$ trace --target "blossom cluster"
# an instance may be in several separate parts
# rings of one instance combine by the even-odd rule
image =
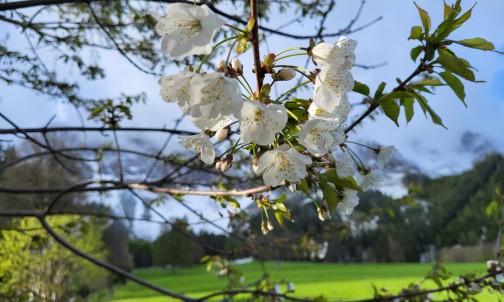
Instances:
[[[256,174],[262,175],[265,184],[272,187],[285,185],[292,189],[304,179],[315,179],[313,188],[317,188],[316,179],[324,170],[318,167],[333,166],[338,178],[352,178],[362,190],[375,189],[382,177],[380,170],[395,148],[376,149],[377,163],[375,169],[367,168],[360,164],[345,144],[347,137],[342,127],[348,117],[351,107],[347,97],[354,87],[354,80],[350,71],[355,62],[356,41],[342,37],[334,44],[323,42],[304,50],[320,68],[311,73],[314,85],[312,100],[308,100],[309,104],[297,115],[290,111],[283,100],[272,101],[269,95],[271,87],[275,81],[292,80],[296,75],[296,70],[287,67],[275,72],[275,54],[266,55],[263,64],[266,72],[271,75],[273,82],[265,85],[257,92],[248,91],[250,95],[241,91],[239,77],[243,77],[243,67],[237,57],[230,62],[220,60],[214,72],[200,72],[200,68],[195,70],[191,67],[177,74],[163,77],[160,81],[160,95],[164,101],[177,104],[195,126],[201,129],[202,133],[180,139],[180,145],[199,153],[202,161],[208,165],[214,165],[220,171],[225,172],[231,167],[234,149],[226,157],[218,158],[210,136],[214,133],[215,141],[226,140],[231,134],[230,130],[232,125],[239,123],[238,133],[241,141],[241,148],[248,147],[253,156],[252,167]],[[178,59],[193,55],[209,55],[212,51],[212,40],[224,22],[205,5],[197,6],[177,3],[170,5],[167,16],[158,21],[156,29],[162,37],[162,52],[171,58]],[[357,190],[333,187],[341,199],[337,207],[341,214],[348,215],[358,203]],[[320,220],[331,218],[327,203],[323,200],[317,204]],[[296,120],[288,126],[290,115]]]

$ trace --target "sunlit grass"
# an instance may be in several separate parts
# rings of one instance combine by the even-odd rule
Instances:
[[[295,296],[302,297],[314,297],[323,295],[331,300],[345,300],[371,298],[373,294],[373,285],[380,289],[385,288],[392,293],[397,292],[411,283],[421,282],[423,278],[431,269],[430,264],[340,264],[318,263],[269,262],[265,264],[271,276],[271,281],[291,281],[295,283],[296,289]],[[137,270],[135,274],[159,286],[194,297],[199,297],[224,288],[226,281],[206,272],[203,266],[196,266],[189,269],[178,270],[162,269]],[[151,302],[170,301],[170,299],[155,292],[128,281],[128,284],[116,289],[113,301],[118,302]],[[468,264],[449,264],[444,266],[455,276],[467,273],[485,274],[486,263],[470,263]],[[246,277],[246,282],[251,282],[259,278],[263,274],[259,263],[252,263],[236,267],[243,272]],[[498,301],[498,297],[485,292],[478,296],[481,301]],[[435,284],[431,280],[422,282],[422,288],[436,288]],[[286,289],[284,284],[282,290]]]

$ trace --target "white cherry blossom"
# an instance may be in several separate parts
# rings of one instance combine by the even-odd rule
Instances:
[[[280,185],[281,182],[286,180],[290,182],[298,182],[305,177],[307,173],[306,169],[306,165],[310,165],[313,161],[309,157],[300,153],[293,148],[287,145],[282,145],[263,154],[259,159],[257,165],[257,173],[263,175],[263,179],[266,185],[274,187]]]
[[[259,145],[268,145],[273,143],[275,135],[285,127],[288,119],[286,108],[282,105],[272,104],[268,105],[255,101],[245,100],[241,109],[239,118],[240,122],[240,134],[243,141],[246,144],[253,142]]]
[[[357,166],[355,162],[351,156],[348,152],[341,152],[343,153],[339,153],[336,157],[335,168],[336,166],[336,172],[338,176],[343,178],[350,177],[354,177],[358,172]]]
[[[166,55],[174,59],[180,59],[192,55],[209,54],[212,49],[211,42],[216,32],[225,22],[216,14],[212,12],[206,5],[196,6],[191,4],[179,3],[169,4],[167,15],[159,20],[156,26],[156,31],[159,35],[163,35],[161,46],[162,52]]]
[[[194,75],[191,81],[191,98],[189,114],[193,123],[201,129],[208,128],[213,128],[225,121],[230,119],[231,115],[236,115],[241,107],[241,92],[236,80],[227,77],[222,73],[212,73],[210,74],[202,74]]]
[[[338,123],[321,119],[312,119],[302,125],[299,134],[299,143],[303,145],[310,153],[323,155],[330,151],[333,147],[342,143],[345,141],[345,134],[339,127]]]
[[[343,215],[350,215],[353,211],[353,210],[359,203],[359,198],[357,194],[357,191],[349,189],[345,189],[343,198],[337,207],[338,212]]]
[[[326,65],[331,65],[332,68],[343,70],[347,70],[352,68],[355,62],[355,55],[352,50],[355,49],[356,41],[352,40],[340,39],[336,44],[332,44],[325,42],[320,43],[315,46],[312,50],[312,56],[315,62],[319,64]],[[352,49],[353,42],[355,42],[355,45]]]
[[[184,138],[182,138],[179,142],[180,145],[185,148],[200,153],[200,157],[202,161],[209,165],[214,163],[215,157],[215,151],[212,143],[211,142],[209,137],[205,133],[201,133]]]
[[[378,169],[373,169],[373,170],[366,174],[362,176],[362,180],[360,186],[361,187],[363,191],[373,190],[378,188],[379,186],[383,181],[384,176],[382,171]]]
[[[194,73],[190,72],[182,72],[178,74],[162,77],[159,81],[160,87],[161,85],[160,95],[164,101],[171,103],[176,102],[183,112],[187,113],[190,108],[191,91],[190,90],[191,86],[190,83]]]
[[[319,107],[313,102],[309,106],[308,110],[309,118],[312,119],[324,119],[333,121],[339,123],[339,117],[337,113],[337,110],[333,112],[329,112]]]
[[[380,149],[380,150],[377,156],[377,164],[378,168],[383,169],[384,165],[391,159],[396,151],[397,151],[395,147],[393,146],[387,146],[387,147]]]
[[[349,71],[345,71],[329,68],[331,67],[324,67],[319,73],[316,78],[314,89],[313,101],[318,107],[330,112],[335,112],[337,108],[343,101],[348,99],[347,93],[353,90],[354,80],[351,73]]]

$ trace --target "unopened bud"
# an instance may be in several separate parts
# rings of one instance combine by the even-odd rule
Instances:
[[[231,64],[232,68],[238,75],[242,75],[243,73],[243,66],[238,58],[234,58],[233,60],[232,58]]]
[[[296,184],[294,183],[290,183],[288,187],[288,188],[291,192],[295,192],[297,188]]]
[[[261,231],[263,234],[264,235],[268,234],[269,231],[268,230],[265,223],[263,221],[261,224]]]
[[[217,130],[214,136],[217,142],[223,141],[223,140],[227,138],[230,128],[228,127],[227,127]]]
[[[267,224],[267,228],[270,232],[271,231],[275,228],[274,227],[270,221],[268,221]]]
[[[223,172],[226,172],[231,168],[232,164],[232,162],[224,161],[223,163],[222,161],[221,169],[219,169]]]
[[[218,160],[215,167],[217,171],[221,171],[222,167],[223,161],[219,160],[219,162]]]
[[[226,70],[226,62],[223,60],[218,60],[217,65],[216,71],[219,72],[225,72]]]
[[[296,74],[295,70],[290,68],[284,68],[282,69],[276,73],[274,79],[278,81],[288,81],[294,78],[295,78]]]
[[[276,55],[273,53],[272,53],[265,55],[264,58],[262,65],[262,66],[268,73],[272,73],[273,72],[274,62],[276,58]]]
[[[222,159],[221,171],[223,172],[227,172],[232,166],[233,156],[230,154],[228,154],[225,159]]]

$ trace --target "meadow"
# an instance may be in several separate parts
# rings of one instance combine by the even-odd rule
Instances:
[[[293,281],[296,289],[294,295],[298,297],[316,297],[322,294],[330,300],[353,300],[373,297],[373,285],[380,289],[384,288],[393,293],[397,292],[411,283],[421,283],[422,288],[435,288],[436,286],[432,280],[426,280],[422,281],[427,273],[431,271],[431,265],[414,263],[402,264],[331,264],[327,263],[267,262],[265,265],[270,274],[272,282]],[[194,297],[199,297],[224,288],[227,281],[207,272],[203,266],[195,266],[191,268],[175,270],[169,269],[152,269],[136,270],[135,274],[157,285]],[[130,282],[125,285],[116,288],[112,302],[149,302],[174,301],[169,298]],[[486,263],[460,263],[458,264],[445,264],[445,268],[455,277],[459,275],[469,273],[484,274],[486,270]],[[252,282],[263,274],[259,262],[236,266],[246,277],[245,283]],[[498,301],[501,297],[485,291],[476,296],[481,301]],[[282,291],[286,290],[286,283],[282,283]]]

